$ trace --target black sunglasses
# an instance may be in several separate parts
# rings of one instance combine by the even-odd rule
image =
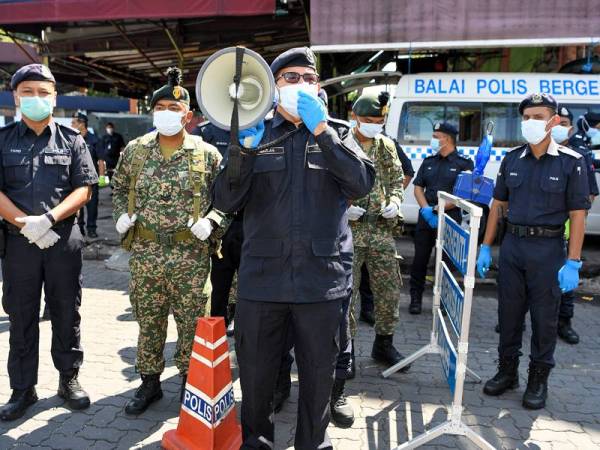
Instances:
[[[277,79],[283,78],[287,83],[295,84],[299,83],[301,79],[310,84],[317,84],[319,81],[319,76],[315,73],[306,73],[302,74],[295,72],[285,72],[280,75]]]

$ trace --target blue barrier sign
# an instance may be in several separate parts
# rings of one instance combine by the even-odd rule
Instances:
[[[452,393],[454,393],[456,380],[456,370],[457,354],[451,341],[441,315],[438,309],[437,328],[437,343],[441,351],[440,355],[442,364],[442,370]]]
[[[443,249],[449,257],[457,269],[465,276],[467,269],[467,264],[469,237],[469,232],[461,228],[459,224],[446,214],[445,215],[445,224],[442,237],[443,241]]]
[[[450,322],[456,334],[459,335],[461,330],[462,317],[464,300],[464,294],[444,262],[442,262],[442,275],[440,287],[440,296],[441,302],[447,311]]]
[[[207,401],[203,398],[196,394],[186,387],[182,404],[183,407],[201,421],[210,426],[216,424],[224,418],[233,407],[235,401],[234,396],[234,392],[232,387],[224,392],[220,397],[216,398],[211,402]]]

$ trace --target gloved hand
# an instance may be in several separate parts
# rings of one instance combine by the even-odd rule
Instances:
[[[110,180],[108,176],[104,175],[105,176],[99,176],[98,185],[101,188],[109,186],[110,182]]]
[[[311,95],[305,92],[301,91],[298,94],[298,107],[297,107],[300,117],[308,129],[313,133],[319,124],[326,121],[327,117],[327,111],[322,101],[315,95]]]
[[[579,281],[579,271],[582,266],[582,262],[568,259],[559,271],[558,276],[559,287],[563,293],[571,291],[577,288]]]
[[[40,237],[35,243],[40,249],[46,249],[54,245],[61,238],[57,233],[50,229],[50,230]]]
[[[188,226],[195,237],[202,241],[206,240],[210,235],[213,229],[212,224],[210,220],[205,218],[201,218],[195,223],[193,222],[193,218],[190,218],[188,222]]]
[[[116,225],[116,230],[121,234],[125,234],[134,224],[137,218],[137,214],[133,214],[130,218],[127,213],[123,213],[118,219]]]
[[[265,125],[263,120],[255,126],[244,130],[239,131],[239,141],[242,146],[246,148],[256,148],[259,144],[262,139],[265,129]]]
[[[421,208],[420,213],[421,215],[425,220],[431,228],[436,229],[438,225],[438,218],[436,214],[434,212],[432,206],[429,206]]]
[[[396,218],[398,215],[399,210],[397,205],[393,202],[389,203],[386,207],[382,209],[381,214],[385,219],[389,219]]]
[[[359,219],[366,211],[365,209],[352,205],[347,209],[348,219],[351,221],[355,221]]]
[[[481,278],[485,278],[487,271],[488,271],[492,261],[491,251],[491,247],[483,243],[480,247],[480,252],[477,261],[477,272]]]
[[[21,228],[20,233],[27,237],[30,243],[34,243],[44,235],[52,226],[51,221],[44,215],[40,215],[38,216],[33,216],[17,217],[15,220],[16,222],[26,224]]]

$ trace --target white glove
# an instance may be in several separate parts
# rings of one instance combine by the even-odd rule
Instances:
[[[60,237],[57,233],[52,230],[50,230],[47,232],[34,243],[41,249],[46,249],[54,245],[60,238]]]
[[[394,203],[392,202],[382,209],[381,214],[385,219],[390,219],[394,218],[398,216],[398,206]]]
[[[127,213],[123,213],[118,219],[116,225],[116,230],[121,234],[125,234],[134,224],[137,218],[137,214],[133,214],[130,218]]]
[[[35,216],[17,217],[14,221],[26,224],[21,228],[20,233],[26,237],[27,237],[30,243],[34,243],[44,235],[52,226],[52,224],[48,218],[44,215]]]
[[[355,206],[351,205],[348,209],[347,211],[349,220],[354,221],[358,220],[366,211],[366,210],[360,207]]]
[[[210,235],[213,229],[212,224],[210,220],[205,218],[201,218],[195,223],[193,223],[193,219],[191,217],[188,222],[188,226],[195,237],[202,241],[206,240]]]

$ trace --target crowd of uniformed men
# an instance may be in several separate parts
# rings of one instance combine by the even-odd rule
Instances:
[[[185,387],[196,319],[205,314],[224,316],[234,337],[242,392],[243,448],[274,448],[273,411],[278,412],[290,393],[290,372],[294,349],[300,385],[295,447],[301,449],[332,448],[325,432],[331,417],[337,426],[351,426],[355,416],[344,395],[345,382],[355,376],[354,340],[360,303],[360,318],[375,327],[371,357],[387,367],[403,359],[392,341],[398,325],[401,278],[395,240],[401,233],[404,190],[415,173],[402,149],[384,133],[389,95],[361,95],[352,106],[352,124],[330,117],[312,51],[297,47],[282,54],[271,63],[279,100],[269,118],[239,135],[242,151],[239,171],[230,170],[227,157],[230,134],[206,122],[190,135],[184,129],[192,118],[189,92],[181,86],[181,71],[170,68],[167,84],[152,94],[151,105],[156,130],[129,142],[119,158],[98,158],[95,139],[87,130],[87,116],[76,114],[70,129],[51,120],[56,98],[55,79],[47,67],[35,63],[21,68],[13,76],[11,86],[23,119],[0,130],[0,198],[3,306],[10,320],[8,372],[13,395],[0,411],[0,420],[17,420],[36,399],[40,297],[43,288],[52,323],[52,359],[60,375],[58,393],[73,410],[89,407],[90,399],[77,380],[84,353],[80,344],[80,324],[83,212],[87,204],[87,233],[94,236],[99,182],[113,187],[113,216],[124,247],[131,252],[130,299],[139,328],[136,367],[143,381],[126,407],[126,413],[140,414],[163,395],[160,382],[169,311],[174,315],[178,333],[175,361]],[[518,368],[525,313],[531,313],[532,339],[528,384],[522,402],[528,408],[544,408],[557,333],[571,344],[579,340],[570,323],[573,312],[573,289],[577,286],[586,212],[597,192],[589,148],[590,137],[600,128],[598,117],[588,115],[574,126],[572,114],[547,94],[531,94],[521,102],[522,132],[527,144],[510,151],[502,161],[477,265],[481,277],[489,270],[498,220],[505,218],[507,232],[501,242],[499,266],[499,372],[485,384],[484,393],[495,396],[518,385]],[[459,172],[473,170],[473,162],[457,152],[457,127],[443,121],[432,126],[431,155],[424,160],[412,184],[420,212],[414,235],[415,256],[410,275],[410,314],[421,314],[427,268],[436,238],[438,190],[451,192]],[[110,126],[106,144],[121,149]],[[461,210],[452,207],[447,213],[460,224]],[[263,145],[282,137],[277,145]]]

